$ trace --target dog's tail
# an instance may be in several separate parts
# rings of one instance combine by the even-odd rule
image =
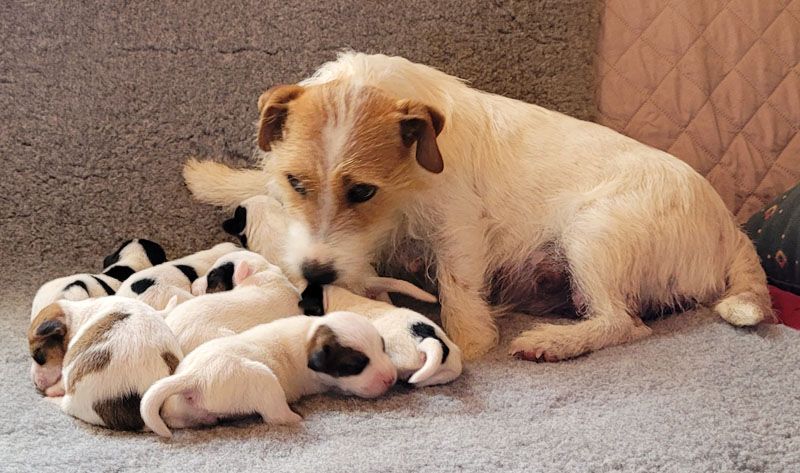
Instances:
[[[438,301],[436,296],[429,293],[407,281],[392,278],[382,277],[371,277],[367,279],[366,286],[367,292],[371,294],[378,294],[384,292],[391,292],[403,294],[414,298],[424,302],[435,303]]]
[[[171,432],[166,424],[160,415],[160,410],[166,399],[190,387],[188,384],[190,378],[180,375],[173,375],[159,380],[150,387],[145,393],[141,400],[140,414],[146,426],[159,435],[163,437],[171,437]]]
[[[424,338],[418,346],[418,349],[426,355],[426,359],[424,365],[409,378],[408,382],[411,384],[417,384],[427,380],[435,374],[441,365],[444,354],[443,351],[442,342],[434,338]]]
[[[183,170],[183,176],[188,187],[196,200],[213,205],[232,208],[238,205],[243,201],[254,196],[266,193],[269,180],[264,172],[259,169],[236,169],[221,163],[207,160],[202,161],[192,158],[185,163]]]
[[[758,256],[752,243],[743,232],[738,231],[738,241],[727,272],[727,289],[725,295],[714,305],[714,310],[725,320],[735,326],[753,326],[766,319],[774,319],[764,271],[760,264]]]

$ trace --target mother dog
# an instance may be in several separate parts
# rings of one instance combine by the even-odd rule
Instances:
[[[416,240],[427,253],[434,256],[445,330],[470,358],[481,355],[497,343],[498,333],[487,297],[492,283],[523,288],[544,257],[563,264],[583,320],[573,325],[543,325],[523,333],[511,344],[511,352],[526,359],[559,360],[645,337],[651,330],[639,318],[646,309],[709,303],[722,318],[737,326],[755,325],[771,314],[765,277],[753,247],[709,183],[679,159],[598,125],[585,122],[530,104],[472,89],[455,77],[399,57],[345,53],[299,84],[269,88],[259,99],[258,147],[264,151],[262,170],[237,171],[215,163],[190,161],[185,170],[188,185],[201,201],[231,206],[254,194],[272,192],[285,204],[290,222],[286,264],[310,281],[358,288],[370,264],[388,256],[400,241]]]

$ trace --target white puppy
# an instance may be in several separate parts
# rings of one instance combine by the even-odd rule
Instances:
[[[271,269],[279,269],[260,254],[252,251],[242,249],[224,255],[218,259],[204,276],[198,278],[192,284],[191,291],[194,296],[232,290],[235,286],[234,275],[236,265],[242,262],[246,262],[254,274],[264,270]]]
[[[37,363],[44,362],[41,366],[51,366],[56,362],[60,365],[63,356],[63,378],[47,390],[49,395],[60,394],[62,398],[54,400],[66,413],[89,423],[119,430],[141,430],[144,425],[139,413],[140,396],[156,380],[172,374],[182,357],[177,341],[163,320],[163,314],[137,300],[115,296],[79,301],[58,301],[45,308],[37,319],[41,323],[29,335],[31,353]]]
[[[83,273],[59,278],[50,281],[41,286],[37,292],[32,303],[31,314],[31,320],[44,308],[53,302],[61,299],[78,300],[109,295],[113,295],[125,279],[136,272],[149,267],[163,263],[166,259],[165,253],[162,247],[156,243],[145,239],[126,240],[114,253],[104,258],[102,273],[98,274]]]
[[[386,342],[386,350],[398,371],[398,378],[420,387],[447,383],[460,376],[462,369],[461,350],[445,335],[444,331],[429,319],[415,311],[359,296],[343,288],[330,285],[324,287],[324,301],[325,313],[346,310],[363,315],[371,321]],[[418,299],[430,302],[436,302],[435,298],[420,291],[414,294]]]
[[[266,262],[263,257],[259,257],[263,261],[255,266],[245,260],[238,261],[234,266],[232,278],[234,290],[203,295],[187,301],[176,307],[166,318],[166,323],[177,337],[184,354],[188,354],[200,345],[213,339],[242,332],[255,326],[281,318],[301,314],[298,304],[300,297],[300,292],[283,274],[279,268]],[[230,255],[236,255],[241,252],[235,252]]]
[[[352,313],[338,312],[324,317],[296,316],[261,325],[240,334],[213,340],[199,347],[185,358],[173,375],[155,383],[142,398],[141,415],[148,427],[161,436],[172,435],[168,427],[181,428],[214,424],[220,418],[238,417],[256,413],[267,423],[294,423],[302,420],[288,405],[303,396],[336,389],[363,397],[376,397],[386,392],[396,381],[396,370],[384,350],[383,341],[373,325],[363,317]]]
[[[237,245],[228,242],[218,244],[211,248],[174,260],[166,262],[138,272],[124,281],[117,292],[120,296],[140,299],[158,310],[164,309],[167,303],[173,296],[177,296],[179,304],[192,298],[191,289],[192,283],[201,275],[205,275],[214,262],[224,255],[240,249]]]
[[[695,303],[711,305],[722,318],[736,326],[755,325],[772,314],[765,276],[753,246],[711,185],[685,162],[597,124],[581,121],[534,105],[472,89],[464,81],[427,66],[398,57],[345,53],[299,84],[272,87],[259,98],[258,144],[263,152],[263,170],[223,172],[220,165],[203,166],[193,161],[184,171],[193,193],[203,201],[238,202],[247,189],[254,194],[272,189],[288,213],[287,272],[300,271],[309,282],[335,281],[345,287],[358,287],[366,264],[390,258],[399,242],[413,241],[423,256],[434,255],[443,326],[468,357],[480,356],[498,342],[494,315],[533,297],[535,276],[542,261],[556,262],[562,267],[584,320],[571,325],[538,325],[512,342],[510,351],[521,358],[554,361],[647,337],[651,331],[639,317],[651,308],[674,307]],[[494,310],[486,299],[488,294],[503,294]]]

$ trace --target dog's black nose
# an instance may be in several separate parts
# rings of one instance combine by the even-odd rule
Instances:
[[[322,285],[331,284],[337,280],[337,272],[331,264],[322,264],[315,262],[305,262],[302,266],[302,272],[304,277],[310,285],[315,284]]]

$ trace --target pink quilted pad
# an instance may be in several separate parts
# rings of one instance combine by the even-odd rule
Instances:
[[[741,223],[767,201],[789,188],[800,179],[800,0],[606,0],[603,4],[603,19],[596,58],[598,77],[597,101],[599,110],[598,121],[640,141],[667,151],[685,161],[709,179]]]

